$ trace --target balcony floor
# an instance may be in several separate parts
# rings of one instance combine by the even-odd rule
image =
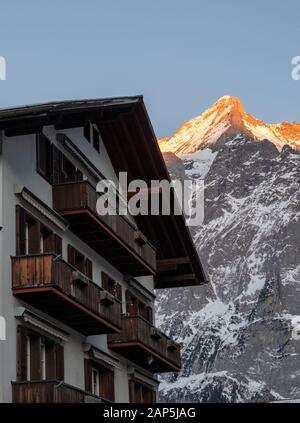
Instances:
[[[120,270],[124,274],[128,274],[135,276],[150,274],[155,273],[138,255],[129,250],[127,246],[118,239],[115,234],[103,225],[101,228],[101,220],[97,218],[87,209],[83,209],[81,210],[63,211],[59,212],[70,225],[70,230],[89,246],[102,256],[114,266]]]
[[[113,343],[108,343],[109,348],[133,362],[139,365],[139,366],[152,373],[177,372],[182,368],[173,363],[160,355],[153,350],[138,342],[129,342],[117,343],[111,342]],[[150,355],[154,359],[150,365],[147,361]]]
[[[62,292],[57,287],[29,287],[27,288],[14,288],[13,291],[14,296],[51,316],[61,322],[87,336],[92,335],[115,333],[119,332],[120,328],[102,318],[71,297]]]

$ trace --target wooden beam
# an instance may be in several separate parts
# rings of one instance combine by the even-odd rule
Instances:
[[[188,257],[176,257],[178,258],[162,259],[157,261],[157,268],[158,272],[162,272],[172,270],[177,270],[178,265],[185,264],[190,264],[190,258]]]
[[[162,188],[160,187],[148,187],[136,191],[128,192],[127,193],[127,199],[129,199],[133,197],[134,195],[138,194],[144,198],[147,198],[153,195],[158,195],[162,193]]]
[[[169,276],[159,277],[159,275],[156,279],[157,282],[162,283],[177,282],[193,280],[197,279],[196,278],[195,274],[191,273],[193,274],[185,274]]]

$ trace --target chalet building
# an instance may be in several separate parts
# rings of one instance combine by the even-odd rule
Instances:
[[[179,371],[181,367],[180,346],[155,327],[154,311],[155,289],[198,285],[205,282],[204,272],[182,215],[158,216],[99,216],[96,210],[97,193],[95,187],[99,180],[109,179],[116,182],[120,171],[128,172],[128,180],[141,179],[145,181],[169,179],[142,97],[96,100],[58,102],[0,110],[0,291],[0,314],[6,321],[6,340],[0,340],[0,402],[143,402],[155,402],[158,388],[157,373]]]

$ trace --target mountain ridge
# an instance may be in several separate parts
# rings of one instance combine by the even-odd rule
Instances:
[[[219,145],[223,145],[233,134],[241,134],[252,138],[257,141],[268,140],[275,144],[278,149],[280,149],[287,144],[295,149],[300,150],[300,122],[289,122],[285,121],[275,124],[269,124],[245,112],[241,100],[236,97],[227,95],[222,97],[218,100],[208,109],[201,114],[184,123],[178,129],[172,136],[158,139],[159,145],[162,152],[172,152],[176,154],[189,154],[205,148],[217,149]]]
[[[183,366],[180,374],[162,375],[159,396],[161,402],[266,402],[300,397],[299,372],[300,342],[293,337],[294,320],[299,314],[300,288],[300,150],[292,146],[283,138],[276,143],[265,138],[258,143],[247,126],[244,134],[240,130],[246,118],[239,101],[229,104],[224,98],[227,108],[210,110],[205,115],[205,129],[202,118],[199,132],[195,134],[195,125],[185,128],[171,145],[165,141],[168,148],[173,145],[175,151],[163,154],[172,179],[204,180],[204,223],[191,229],[196,248],[211,282],[206,286],[157,291],[157,325],[182,345],[182,356]]]

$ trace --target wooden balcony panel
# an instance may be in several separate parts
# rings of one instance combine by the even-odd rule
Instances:
[[[88,279],[86,285],[78,285],[74,279],[74,268],[63,260],[51,254],[39,254],[41,255],[23,256],[12,257],[12,286],[13,294],[20,299],[28,303],[73,328],[86,335],[110,333],[119,332],[121,324],[121,305],[116,299],[111,305],[104,304],[100,301],[102,294],[105,290]]]
[[[129,274],[133,276],[154,275],[156,271],[156,252],[154,248],[145,238],[141,244],[141,234],[124,216],[118,215],[111,215],[99,216],[96,209],[97,197],[97,193],[94,187],[87,180],[82,182],[66,183],[53,186],[53,208],[57,211],[69,222],[71,230],[87,244],[110,262],[124,274]]]
[[[99,403],[108,401],[85,391],[58,381],[36,381],[32,382],[12,382],[12,402],[15,403],[81,403],[94,402]]]
[[[108,345],[111,349],[129,359],[152,373],[170,372],[179,371],[181,367],[180,346],[169,338],[164,334],[156,329],[148,322],[139,316],[130,317],[122,316],[121,324],[122,328],[120,333],[114,334],[108,336]]]

